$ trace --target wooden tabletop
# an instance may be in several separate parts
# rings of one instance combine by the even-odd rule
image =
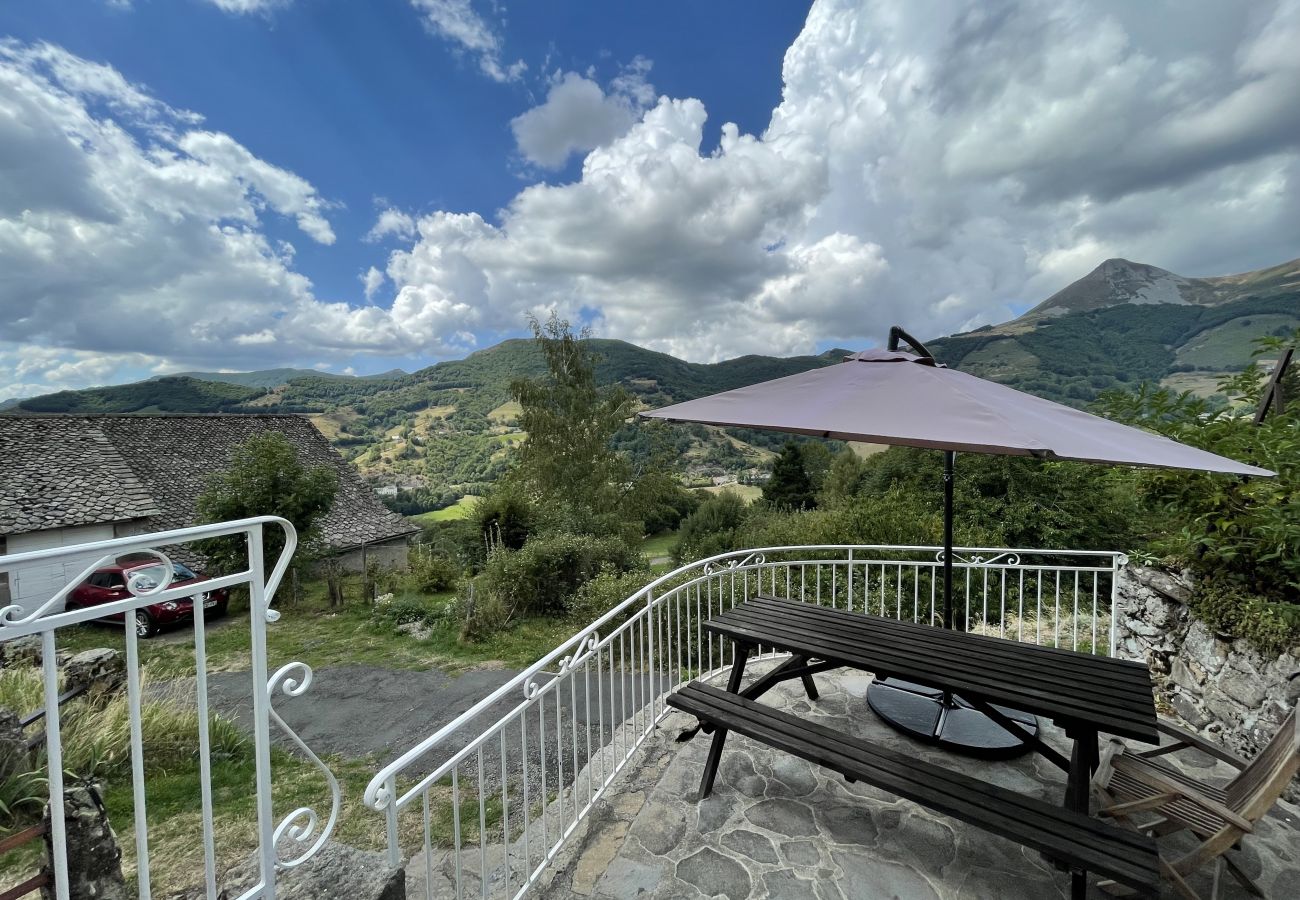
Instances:
[[[749,645],[772,648],[912,682],[1046,717],[1065,728],[1080,727],[1157,744],[1156,716],[1150,676],[1145,664],[922,625],[761,595],[714,618],[705,625],[709,631]]]

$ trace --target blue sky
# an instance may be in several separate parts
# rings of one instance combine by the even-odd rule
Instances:
[[[1079,3],[873,0],[615,3],[454,0],[56,0],[0,6],[0,398],[184,370],[297,365],[363,373],[457,357],[522,331],[527,316],[557,311],[595,330],[695,360],[872,344],[896,321],[925,338],[1008,318],[1116,255],[1199,276],[1248,270],[1300,256],[1300,61],[1300,1],[1197,5],[1195,14],[1174,14],[1180,4],[1085,0]]]
[[[556,2],[513,4],[492,21],[509,60],[522,60],[529,67],[518,80],[503,84],[483,75],[473,54],[422,27],[419,11],[401,0],[304,0],[234,15],[205,0],[136,0],[127,7],[98,0],[58,0],[47,3],[12,3],[0,8],[0,32],[28,41],[50,41],[87,60],[107,63],[172,107],[201,112],[206,127],[233,135],[251,152],[307,179],[334,205],[329,217],[338,240],[330,246],[295,241],[299,267],[313,279],[319,296],[356,303],[362,298],[357,276],[383,257],[365,237],[374,223],[377,205],[393,204],[407,209],[493,212],[508,203],[532,174],[557,182],[574,177],[582,162],[575,154],[561,170],[538,173],[520,159],[509,122],[544,99],[554,71],[593,72],[603,84],[638,57],[654,61],[650,74],[657,89],[674,96],[694,96],[746,131],[761,131],[780,97],[782,55],[802,27],[807,4],[782,0],[668,0],[654,3]],[[276,239],[294,240],[292,223],[270,218],[263,229]],[[723,119],[716,119],[706,133],[706,145],[715,146]]]

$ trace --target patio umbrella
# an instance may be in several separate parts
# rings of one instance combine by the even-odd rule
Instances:
[[[921,343],[895,325],[886,348],[853,353],[841,363],[641,413],[645,418],[775,431],[841,440],[935,449],[944,451],[944,627],[953,627],[952,558],[953,478],[956,452],[967,452],[1263,476],[1276,474],[940,365]],[[900,729],[941,743],[990,754],[1019,750],[1021,743],[999,726],[939,691],[884,681],[868,695],[874,710]],[[907,342],[916,353],[898,350],[900,340]]]

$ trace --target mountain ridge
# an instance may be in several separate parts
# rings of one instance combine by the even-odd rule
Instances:
[[[1113,258],[1104,261],[1093,270],[1005,325],[1071,312],[1077,312],[1128,303],[1139,305],[1166,303],[1181,305],[1219,305],[1244,299],[1246,295],[1261,296],[1300,291],[1300,257],[1269,268],[1231,275],[1195,278],[1183,276],[1149,264],[1133,262],[1122,258]]]
[[[1209,395],[1222,374],[1239,370],[1250,360],[1251,340],[1265,334],[1284,334],[1300,326],[1300,259],[1245,274],[1191,279],[1148,264],[1112,258],[1014,320],[926,342],[942,362],[1059,402],[1084,407],[1103,390],[1150,381]],[[543,357],[530,339],[513,339],[408,373],[398,370],[371,376],[351,376],[288,368],[246,373],[182,373],[129,384],[52,394],[21,400],[3,414],[42,413],[297,412],[309,415],[320,430],[373,481],[418,486],[443,485],[466,491],[497,478],[507,465],[511,448],[524,438],[510,394],[511,381],[544,373]],[[836,348],[820,354],[791,357],[745,356],[713,363],[693,363],[620,340],[595,338],[598,381],[625,386],[643,406],[659,406],[839,362],[848,351]],[[766,464],[785,438],[777,434],[680,426],[670,434],[680,471],[700,476],[744,472]],[[645,429],[627,428],[615,442],[631,453],[650,452]]]

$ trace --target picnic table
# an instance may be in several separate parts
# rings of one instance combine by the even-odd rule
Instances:
[[[1083,898],[1090,870],[1149,896],[1159,891],[1158,861],[1154,839],[1089,816],[1089,782],[1099,762],[1098,736],[1101,732],[1154,744],[1160,742],[1150,676],[1143,664],[926,626],[760,594],[709,621],[705,629],[732,641],[735,653],[725,691],[694,681],[667,699],[669,704],[695,716],[714,735],[701,780],[700,800],[710,795],[728,731],[734,731],[957,818],[1035,849],[1072,872],[1072,897]],[[759,697],[781,682],[799,678],[810,700],[817,700],[815,673],[847,667],[955,694],[1009,730],[1068,774],[1061,806],[993,785],[758,703]],[[1030,729],[1021,728],[1011,710],[1051,719],[1074,744],[1068,759]],[[746,660],[760,648],[789,652],[789,658],[742,690]]]

